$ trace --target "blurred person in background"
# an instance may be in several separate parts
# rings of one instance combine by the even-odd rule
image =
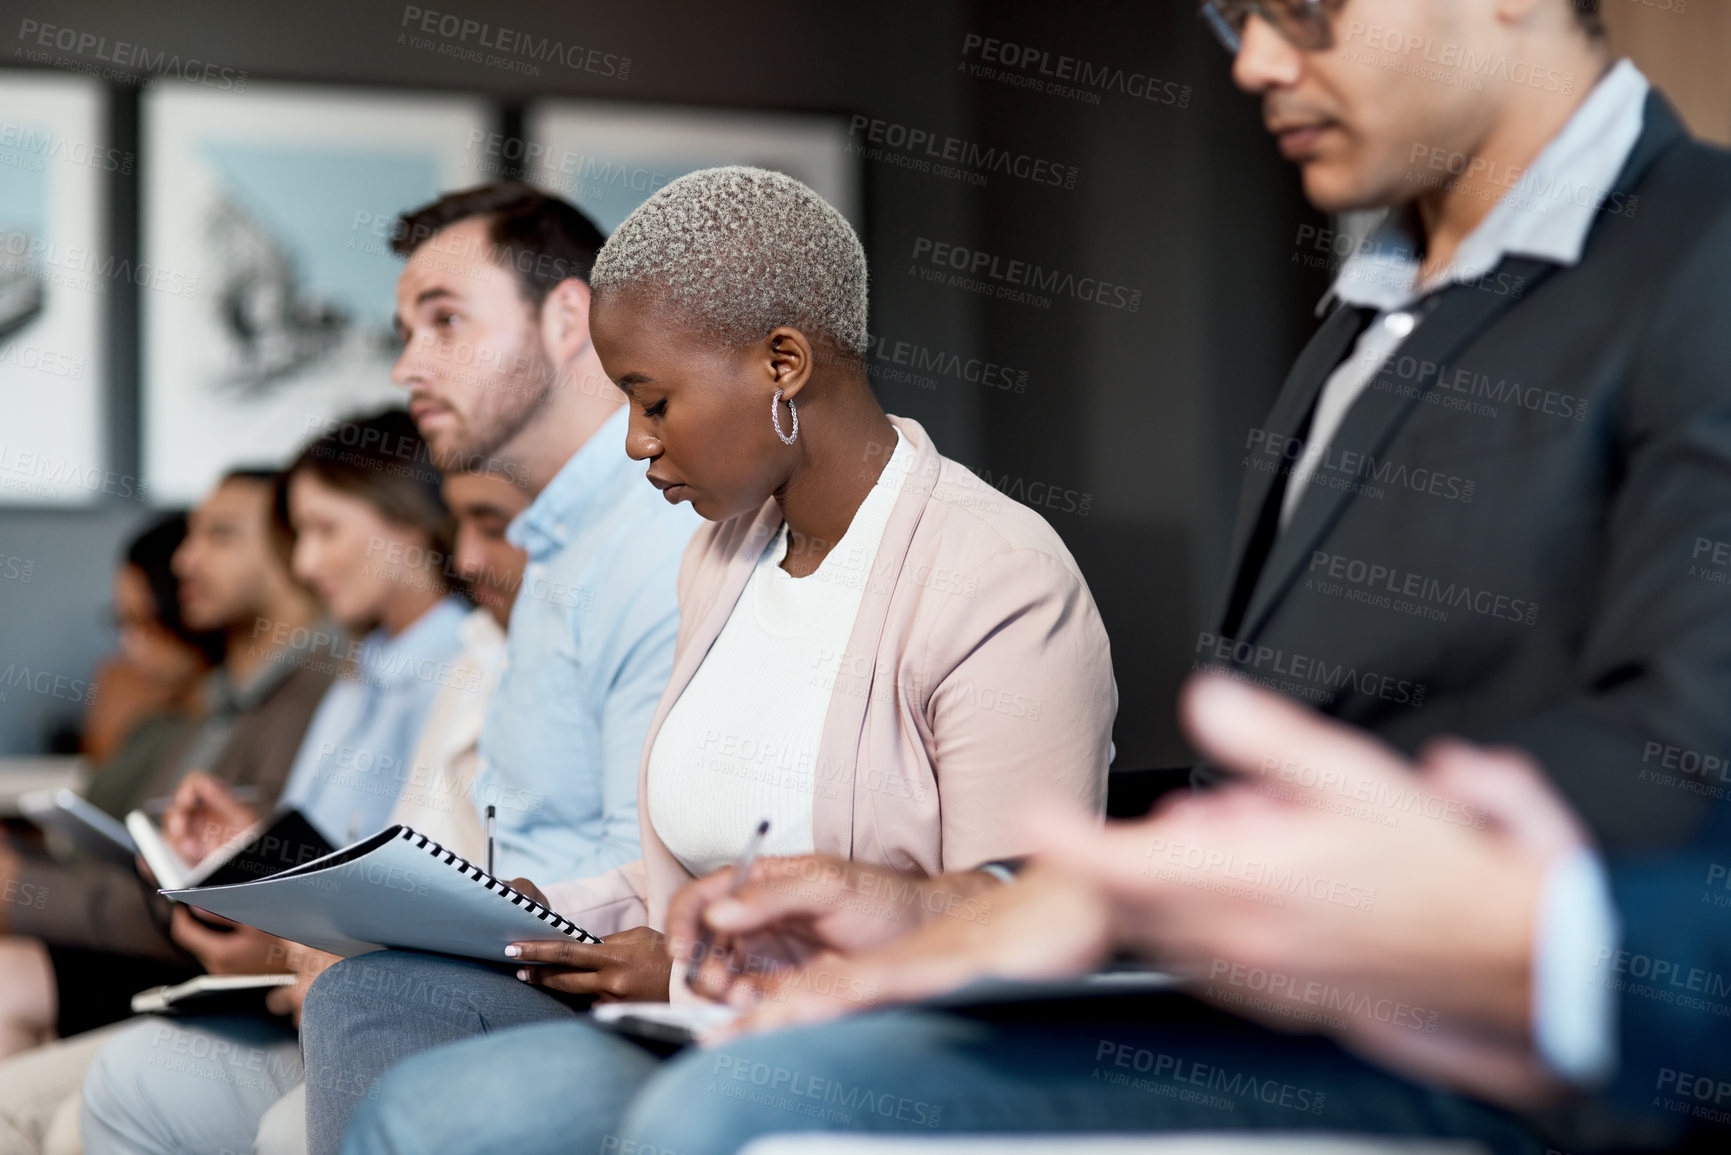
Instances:
[[[300,668],[293,647],[275,642],[275,634],[306,633],[318,620],[315,600],[292,578],[273,547],[269,514],[274,474],[245,471],[228,475],[189,516],[189,533],[172,555],[182,622],[191,630],[220,633],[224,640],[222,664],[202,682],[199,723],[129,791],[106,802],[120,809],[172,792],[183,775],[195,767],[240,786],[274,795],[287,776],[295,747],[331,676]],[[174,981],[193,972],[191,959],[168,938],[168,908],[131,868],[107,863],[60,864],[39,860],[22,863],[0,859],[0,873],[49,896],[42,905],[0,905],[0,929],[14,937],[0,939],[0,1018],[11,1050],[54,1035],[67,1037],[123,1015],[138,980]],[[138,970],[113,985],[116,957],[137,959]],[[59,989],[80,992],[77,1000],[58,1000]]]
[[[299,1151],[305,1148],[305,1112],[297,1039],[288,1026],[296,1026],[307,987],[337,957],[278,939],[263,958],[297,971],[297,985],[269,995],[269,1008],[289,1021],[237,1016],[183,1018],[176,1026],[174,1044],[201,1054],[243,1036],[264,1055],[264,1078],[217,1078],[196,1066],[166,1071],[149,1059],[163,1043],[154,1020],[140,1023],[103,1050],[89,1079],[93,1096],[120,1100],[102,1108],[110,1118],[126,1110],[132,1150],[157,1148],[191,1153],[242,1150]],[[445,566],[465,583],[478,607],[461,624],[463,650],[435,701],[388,821],[410,826],[470,861],[484,861],[486,844],[481,808],[488,803],[474,797],[482,722],[503,665],[507,622],[522,583],[528,555],[505,539],[505,528],[530,503],[526,494],[504,476],[454,472],[443,479],[443,497],[456,522],[454,549]],[[91,1151],[102,1150],[118,1124],[92,1137]],[[494,799],[495,805],[536,805],[535,799]]]
[[[401,792],[415,780],[415,751],[442,694],[454,715],[483,698],[485,672],[464,663],[462,629],[472,607],[455,592],[461,581],[448,572],[456,526],[440,494],[441,477],[407,412],[389,410],[340,422],[305,447],[279,477],[272,497],[275,526],[296,577],[310,589],[345,635],[315,649],[306,660],[340,672],[313,715],[277,804],[298,809],[331,845],[339,846],[382,829]],[[162,1052],[155,1019],[122,1030],[102,1048],[90,1069],[80,1129],[86,1150],[146,1150],[150,1111],[174,1105],[171,1098],[153,1093],[149,1076],[175,1077],[150,1058]],[[269,812],[237,798],[220,779],[194,771],[183,779],[162,822],[165,839],[191,865]],[[291,971],[300,959],[275,936],[176,906],[171,915],[171,937],[213,975]],[[272,1017],[239,1015],[198,1021],[185,1032],[215,1034],[232,1047],[294,1054],[293,1025]],[[269,1084],[278,1096],[294,1085],[297,1062],[245,1073],[247,1087]],[[215,1079],[242,1074],[213,1064]]]
[[[227,474],[189,514],[186,538],[171,556],[182,622],[189,630],[218,633],[223,639],[222,662],[202,680],[197,725],[161,760],[134,793],[132,805],[170,794],[193,767],[270,800],[280,792],[306,728],[332,680],[332,670],[305,661],[316,635],[326,635],[315,598],[294,579],[273,537],[271,509],[277,474],[272,470],[238,469]],[[182,981],[199,973],[198,962],[169,936],[170,906],[131,866],[96,862],[9,861],[0,852],[0,875],[44,898],[40,903],[0,905],[0,975],[0,1033],[13,1050],[50,1037],[66,1040],[20,1055],[0,1069],[0,1135],[33,1150],[55,1106],[78,1087],[101,1036],[96,1029],[130,1015],[130,996],[149,986]]]
[[[275,528],[290,552],[291,568],[347,636],[334,635],[306,660],[329,665],[339,676],[317,707],[276,805],[296,809],[335,847],[381,829],[407,777],[411,756],[440,690],[454,686],[471,694],[478,688],[457,677],[452,664],[461,651],[460,626],[471,608],[447,571],[455,525],[440,493],[441,474],[427,462],[425,446],[405,412],[390,410],[344,421],[306,447],[279,477],[272,500]],[[270,808],[241,801],[218,777],[196,771],[183,778],[162,820],[164,836],[190,865],[268,813]],[[221,936],[231,963],[246,931]],[[175,908],[176,926],[191,931],[185,908]]]
[[[115,653],[99,665],[94,681],[93,698],[84,722],[82,748],[98,777],[85,791],[91,801],[115,817],[123,816],[138,776],[148,773],[182,735],[198,713],[198,690],[203,677],[222,660],[225,640],[219,631],[193,631],[184,624],[179,597],[179,582],[172,570],[172,558],[187,535],[186,513],[176,512],[161,516],[129,543],[114,578],[113,609],[118,645]],[[115,761],[125,747],[126,761]]]
[[[605,238],[575,206],[526,186],[506,182],[455,192],[403,215],[393,248],[409,260],[397,286],[397,320],[405,344],[394,372],[435,462],[451,475],[488,471],[510,480],[528,504],[496,539],[512,502],[490,501],[469,541],[525,553],[524,593],[510,609],[505,667],[483,721],[472,801],[499,805],[498,872],[601,870],[638,855],[636,772],[645,734],[671,668],[678,617],[674,578],[697,517],[647,488],[624,448],[624,399],[602,371],[589,338],[587,275]],[[175,1143],[180,1124],[157,1106],[118,1103],[105,1101],[117,1131],[148,1121]],[[241,1134],[246,1120],[226,1116],[217,1127],[191,1120],[193,1135]],[[515,583],[483,579],[477,600],[488,603],[491,584],[501,596]]]

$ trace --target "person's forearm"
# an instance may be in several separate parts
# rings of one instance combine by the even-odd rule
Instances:
[[[995,874],[977,868],[972,870],[950,872],[925,881],[907,892],[909,900],[918,903],[919,920],[921,924],[945,917],[960,918],[969,921],[989,921],[993,909],[1005,896],[1006,882]]]

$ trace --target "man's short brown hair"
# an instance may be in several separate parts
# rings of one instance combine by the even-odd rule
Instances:
[[[525,300],[538,310],[552,289],[569,277],[588,282],[596,256],[606,239],[589,217],[571,203],[519,182],[499,182],[446,194],[434,202],[401,214],[391,241],[392,251],[407,258],[435,234],[456,223],[473,218],[487,219],[492,260],[514,272]]]

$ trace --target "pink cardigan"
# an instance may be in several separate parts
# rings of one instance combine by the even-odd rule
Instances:
[[[1105,630],[1084,579],[1058,536],[1041,517],[938,454],[920,424],[891,417],[915,450],[915,460],[884,531],[825,719],[813,794],[815,850],[928,876],[1026,852],[1011,826],[1017,808],[1041,791],[1102,811],[1117,697]],[[660,727],[730,616],[763,550],[784,519],[772,498],[755,515],[701,526],[688,546],[679,577],[680,624],[672,675],[649,728],[640,768],[639,799],[646,799],[649,756]],[[660,929],[672,896],[691,876],[659,840],[645,805],[640,812],[642,859],[605,876],[545,886],[554,908],[598,935],[644,924]]]

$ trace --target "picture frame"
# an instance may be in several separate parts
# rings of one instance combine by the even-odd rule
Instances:
[[[389,248],[398,214],[490,176],[483,144],[497,123],[491,102],[466,96],[260,83],[234,93],[173,82],[153,84],[143,97],[141,153],[147,158],[142,191],[143,253],[158,282],[141,289],[144,471],[157,501],[191,502],[231,467],[277,466],[341,416],[407,402],[389,378],[399,347],[393,328],[395,283],[403,263]]]
[[[529,181],[579,205],[608,236],[646,197],[675,178],[701,168],[733,164],[753,165],[783,172],[812,187],[861,231],[863,206],[859,159],[851,150],[846,117],[839,115],[722,110],[676,106],[635,105],[595,100],[547,99],[530,103],[524,117],[526,144],[517,157],[506,156],[510,142],[503,142],[498,161],[520,166]]]
[[[110,147],[106,92],[96,79],[44,72],[0,71],[0,397],[5,399],[5,421],[0,423],[0,507],[76,507],[97,504],[108,494],[138,498],[136,479],[118,476],[110,469],[106,429],[108,378],[106,324],[111,295],[131,271],[108,250],[109,183],[115,170],[133,171],[135,156]]]

